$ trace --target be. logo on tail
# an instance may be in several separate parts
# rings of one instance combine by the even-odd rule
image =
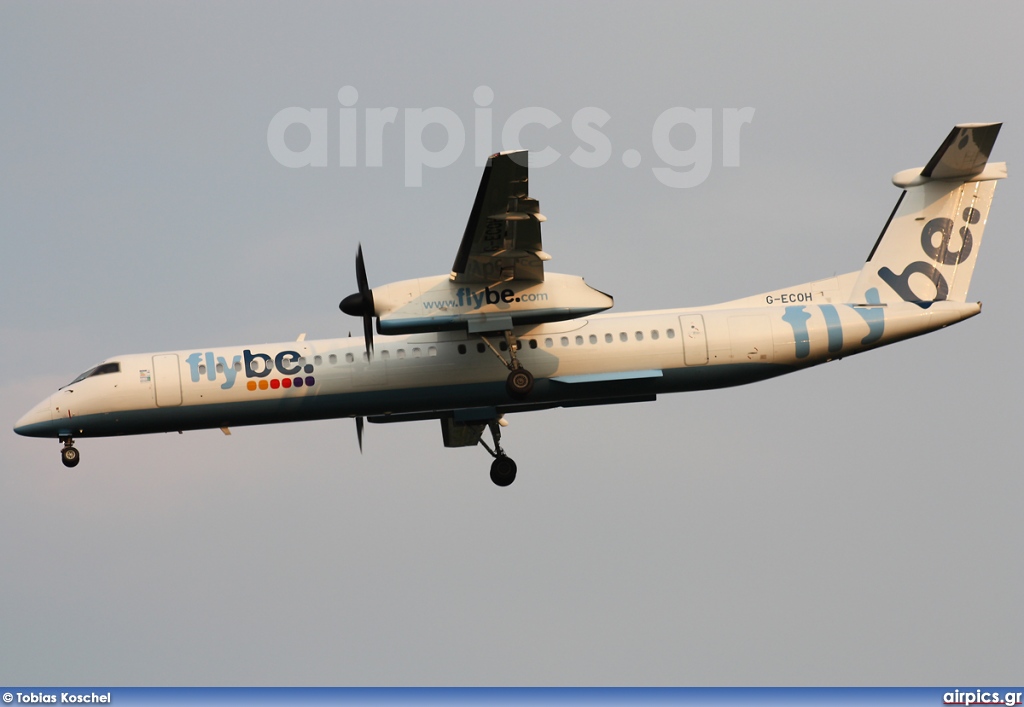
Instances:
[[[945,278],[935,265],[921,260],[908,264],[901,274],[897,275],[887,267],[882,267],[878,272],[879,277],[887,284],[904,300],[908,302],[921,303],[923,307],[928,302],[945,300],[949,292],[949,287]],[[957,265],[970,257],[973,246],[973,239],[969,226],[978,223],[981,218],[980,212],[972,207],[966,207],[961,215],[965,225],[959,228],[961,243],[959,250],[950,252],[949,245],[955,224],[951,219],[942,217],[932,219],[926,223],[921,233],[921,245],[923,251],[933,262],[944,265]],[[910,287],[910,277],[915,274],[921,274],[928,278],[936,288],[935,296],[930,300],[924,300],[916,295]],[[937,246],[934,239],[937,234],[942,236]]]

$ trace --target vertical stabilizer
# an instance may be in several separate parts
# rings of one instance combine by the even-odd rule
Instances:
[[[926,306],[931,302],[945,300],[964,302],[978,255],[997,180],[1006,177],[1006,163],[987,163],[1001,123],[957,125],[925,167],[902,171],[893,177],[893,183],[904,190],[858,278],[849,298],[851,303],[866,304],[906,301]]]

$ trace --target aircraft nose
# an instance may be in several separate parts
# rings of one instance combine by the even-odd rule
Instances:
[[[51,402],[51,396],[45,399],[35,406],[18,420],[13,428],[17,434],[25,436],[47,437],[51,436],[52,409]]]

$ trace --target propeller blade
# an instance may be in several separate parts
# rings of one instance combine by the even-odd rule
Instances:
[[[357,283],[363,306],[363,315],[364,335],[367,357],[372,359],[373,347],[373,325],[372,320],[374,312],[374,305],[372,291],[368,284],[362,248],[360,243],[357,250],[356,263],[356,269]]]
[[[356,259],[356,271],[358,290],[360,294],[364,294],[369,290],[368,281],[366,273],[363,254],[361,244],[359,244]]]
[[[358,443],[361,454],[363,449],[362,444],[364,422],[364,418],[360,416],[361,417],[356,417],[356,427]]]
[[[364,330],[364,336],[366,347],[366,351],[368,358],[372,358],[373,350],[373,328],[372,315],[368,316],[364,316],[363,320]]]
[[[373,318],[375,310],[372,290],[369,286],[362,249],[360,244],[357,251],[356,262],[356,273],[358,292],[348,296],[338,305],[342,311],[351,316],[357,316],[362,317],[367,358],[371,359],[373,351]]]

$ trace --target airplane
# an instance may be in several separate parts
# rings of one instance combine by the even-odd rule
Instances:
[[[75,467],[81,458],[74,439],[219,428],[227,435],[236,426],[335,418],[354,418],[360,451],[365,420],[375,423],[439,420],[445,447],[482,446],[491,455],[490,479],[501,488],[516,480],[517,466],[500,445],[508,414],[544,409],[653,401],[658,394],[720,388],[761,381],[934,331],[979,314],[982,305],[966,298],[997,181],[1006,177],[1006,164],[987,162],[1002,123],[957,124],[925,166],[896,173],[891,181],[903,191],[861,269],[716,305],[614,314],[612,297],[589,286],[581,277],[545,271],[551,257],[542,248],[540,203],[529,194],[527,151],[499,152],[488,160],[450,273],[370,288],[361,245],[356,254],[357,291],[340,302],[342,312],[361,319],[365,336],[221,347],[115,356],[91,368],[32,408],[14,426],[19,435],[58,439],[64,466]]]

